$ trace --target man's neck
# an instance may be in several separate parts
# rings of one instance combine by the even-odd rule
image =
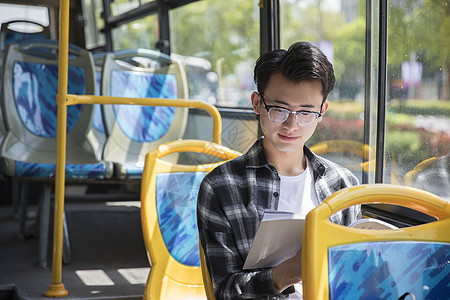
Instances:
[[[275,167],[277,171],[280,175],[291,176],[299,175],[305,171],[307,165],[305,155],[302,147],[299,151],[293,152],[283,152],[269,146],[269,147],[264,148],[265,155],[269,163]]]

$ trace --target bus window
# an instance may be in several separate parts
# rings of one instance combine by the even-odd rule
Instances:
[[[112,30],[113,38],[113,47],[114,51],[125,49],[133,49],[140,48],[156,50],[155,46],[158,39],[157,32],[158,28],[157,15],[150,15],[146,17],[117,27]]]
[[[285,49],[294,42],[301,40],[312,42],[322,50],[334,66],[336,81],[335,87],[328,97],[329,108],[315,133],[308,142],[308,146],[312,147],[325,157],[347,167],[363,182],[363,174],[369,171],[369,155],[373,152],[363,143],[364,127],[364,98],[365,84],[364,80],[365,68],[365,1],[350,1],[314,0],[308,1],[280,0],[280,38],[281,48]],[[351,149],[360,144],[360,149]],[[327,152],[322,148],[327,145]],[[354,5],[348,5],[349,1]],[[325,141],[325,144],[318,144]]]
[[[191,66],[197,71],[192,75],[204,77],[209,80],[209,87],[204,86],[195,88],[204,90],[198,92],[200,99],[219,106],[230,107],[251,107],[250,95],[255,89],[253,81],[253,67],[256,59],[259,55],[259,12],[258,1],[250,1],[232,0],[228,1],[214,0],[205,0],[180,7],[170,11],[170,20],[171,52],[187,57],[196,57],[206,60],[211,66],[211,70],[206,69],[200,74],[198,64]],[[205,91],[207,87],[211,91]]]
[[[137,8],[142,4],[140,0],[114,0],[116,1],[111,1],[111,15],[113,16],[122,14],[131,10]]]
[[[4,4],[0,4],[0,22],[4,23],[8,21],[19,20],[27,20],[36,22],[44,26],[49,26],[49,15],[47,7],[33,6],[24,5]],[[16,24],[20,27],[10,28],[16,31],[24,32],[28,32],[32,33],[36,31],[36,28],[31,24]]]
[[[405,184],[415,186],[437,194],[442,197],[450,199],[450,164],[448,163],[450,154],[450,81],[449,69],[450,55],[450,28],[449,1],[419,1],[420,5],[406,1],[388,1],[389,7],[388,37],[387,86],[385,160],[386,158],[384,177],[386,182]]]
[[[102,0],[85,0],[82,2],[84,11],[83,13],[85,21],[86,48],[91,49],[105,44],[105,35],[100,30],[105,27],[104,20],[101,15],[103,10]]]

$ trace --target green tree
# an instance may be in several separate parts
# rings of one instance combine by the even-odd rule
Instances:
[[[233,72],[237,63],[248,58],[256,58],[259,53],[259,10],[255,12],[255,3],[252,1],[230,0],[226,1],[208,0],[203,0],[175,10],[171,13],[171,17],[178,22],[171,22],[171,28],[172,48],[173,52],[185,55],[203,57],[209,60],[214,64],[218,62],[223,62],[222,66],[223,72],[228,73]]]
[[[450,63],[450,4],[448,0],[398,0],[393,2],[389,8],[388,33],[388,56],[389,72],[393,78],[400,78],[401,70],[401,64],[406,61],[416,60],[422,63],[424,77],[434,78],[440,74],[448,74],[448,70]],[[447,94],[441,92],[441,97],[445,99],[449,99],[448,91]],[[444,78],[444,84],[448,84],[448,78]]]

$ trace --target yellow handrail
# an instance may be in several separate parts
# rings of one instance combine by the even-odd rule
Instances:
[[[198,100],[176,99],[148,98],[133,98],[119,97],[105,96],[83,95],[77,95],[67,94],[63,100],[65,105],[88,104],[126,104],[139,105],[160,106],[181,107],[196,108],[206,110],[211,116],[213,120],[213,130],[212,141],[218,144],[221,144],[221,126],[222,126],[220,114],[216,107],[207,103]]]
[[[57,137],[55,187],[55,199],[54,222],[53,245],[52,274],[52,281],[48,289],[44,294],[47,297],[63,297],[68,295],[68,291],[66,290],[62,281],[62,261],[63,227],[64,200],[65,180],[66,148],[66,130],[67,106],[79,104],[125,104],[138,105],[161,106],[184,107],[204,109],[210,114],[213,119],[213,142],[221,145],[221,117],[216,107],[201,101],[181,99],[139,98],[132,98],[86,95],[77,95],[67,94],[68,68],[68,52],[69,14],[70,0],[60,0],[60,8],[59,57],[58,93],[56,97],[57,107]]]
[[[52,282],[44,295],[48,297],[60,297],[67,296],[68,292],[65,288],[61,280],[62,270],[62,248],[63,226],[64,200],[65,171],[66,151],[66,129],[67,107],[61,104],[67,93],[68,69],[68,47],[69,25],[69,16],[70,0],[60,0],[60,7],[59,20],[60,24],[59,31],[59,46],[58,63],[59,67],[58,76],[58,93],[56,97],[57,107],[57,139],[56,160],[54,221],[53,249],[52,272]]]

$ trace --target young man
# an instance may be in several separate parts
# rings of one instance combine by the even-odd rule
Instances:
[[[260,116],[260,125],[264,136],[258,139],[246,154],[216,168],[204,178],[199,190],[197,211],[199,234],[210,274],[212,278],[216,299],[301,299],[301,288],[294,290],[292,286],[301,281],[301,251],[276,267],[247,270],[242,269],[265,209],[282,210],[306,214],[329,196],[340,189],[358,184],[358,180],[350,171],[312,153],[305,145],[328,108],[327,96],[334,86],[335,79],[332,65],[318,48],[306,42],[294,43],[288,50],[277,50],[264,54],[257,60],[254,72],[254,77],[258,92],[252,92],[251,99],[255,113]],[[345,211],[337,213],[331,217],[331,222],[346,225],[360,217],[360,207],[351,207]]]

